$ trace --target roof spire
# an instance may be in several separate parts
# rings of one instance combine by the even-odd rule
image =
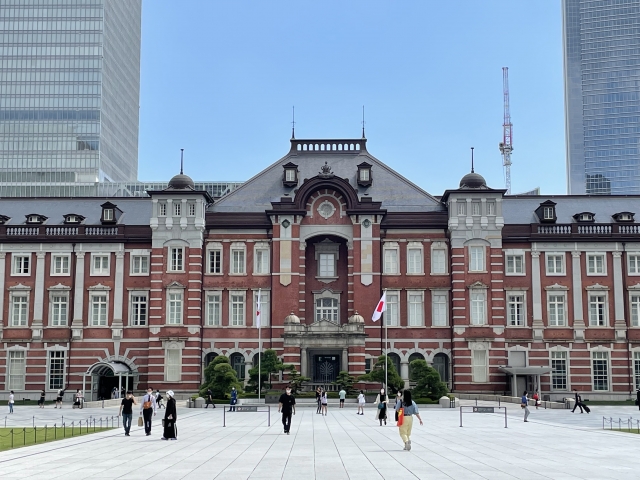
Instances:
[[[363,104],[362,111],[362,137],[363,139],[366,138],[365,135],[365,107]]]
[[[474,147],[471,147],[471,173],[474,173]]]
[[[295,106],[292,106],[292,137],[290,138],[295,139]]]
[[[182,176],[183,172],[183,154],[184,150],[182,147],[181,152],[181,162],[180,173]]]

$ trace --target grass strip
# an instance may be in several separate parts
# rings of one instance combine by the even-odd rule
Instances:
[[[32,445],[85,435],[107,430],[112,430],[113,426],[108,428],[90,425],[81,427],[78,425],[64,425],[66,426],[46,427],[24,427],[0,428],[0,451],[26,446]]]

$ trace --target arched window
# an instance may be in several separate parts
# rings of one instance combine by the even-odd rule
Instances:
[[[392,362],[398,374],[401,375],[401,370],[400,366],[401,362],[399,355],[395,353],[389,353],[389,358]]]
[[[415,360],[425,360],[424,356],[421,354],[416,352],[416,353],[411,354],[409,358],[409,371],[410,381],[415,381],[412,377],[411,362]]]
[[[209,352],[205,357],[205,369],[218,355],[218,354],[213,352]]]
[[[433,363],[433,368],[439,373],[440,377],[443,382],[449,382],[449,359],[447,355],[443,353],[439,353],[434,356]]]
[[[230,358],[231,366],[235,371],[238,379],[242,382],[245,378],[245,360],[243,355],[239,353],[233,353]]]
[[[339,303],[337,299],[333,298],[322,297],[316,299],[316,321],[324,320],[328,320],[337,323],[339,319]]]

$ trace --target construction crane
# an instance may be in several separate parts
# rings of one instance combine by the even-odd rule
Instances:
[[[512,139],[512,131],[513,127],[511,121],[509,103],[508,69],[509,67],[503,67],[503,87],[504,109],[503,136],[503,141],[498,145],[503,158],[503,166],[505,170],[505,180],[507,195],[511,194],[511,154],[513,150]]]

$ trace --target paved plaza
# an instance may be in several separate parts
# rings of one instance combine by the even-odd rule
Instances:
[[[276,407],[272,408],[271,427],[267,427],[267,413],[228,412],[224,428],[222,407],[213,410],[178,409],[179,440],[175,442],[161,442],[160,413],[156,418],[152,437],[146,437],[142,428],[134,426],[131,437],[124,437],[120,429],[77,438],[0,452],[0,478],[5,479],[158,479],[326,479],[490,479],[640,479],[640,435],[602,431],[602,417],[640,418],[637,407],[594,407],[590,415],[561,410],[532,410],[528,423],[522,422],[522,412],[518,405],[509,405],[508,428],[504,429],[504,416],[488,414],[464,414],[464,428],[459,428],[459,409],[421,409],[425,426],[414,423],[412,452],[405,452],[393,421],[381,428],[374,419],[374,408],[368,409],[363,417],[356,415],[355,406],[341,410],[330,407],[328,416],[317,415],[312,407],[301,407],[293,420],[291,435],[284,435]],[[60,415],[60,410],[17,406],[15,415],[7,416],[7,426],[17,425],[30,426],[34,416],[52,425]],[[66,421],[117,415],[117,408],[63,410]]]

